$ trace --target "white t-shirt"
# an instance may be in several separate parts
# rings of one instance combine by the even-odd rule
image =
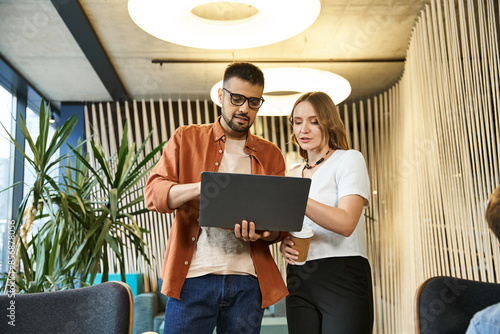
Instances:
[[[321,164],[311,178],[310,198],[324,204],[334,207],[338,207],[338,202],[341,197],[348,195],[360,195],[365,199],[364,206],[368,207],[370,186],[366,164],[363,156],[359,151],[351,150],[336,150],[331,157]],[[364,218],[364,209],[352,236],[346,237],[323,228],[305,216],[303,226],[312,228],[314,232],[309,251],[307,261],[332,257],[357,256],[367,257]],[[286,176],[302,177],[302,173],[305,163],[290,170]]]
[[[196,277],[208,274],[238,274],[242,275],[249,274],[256,276],[256,272],[250,252],[250,247],[249,243],[235,237],[234,231],[230,230],[212,227],[201,227],[199,236],[191,264],[188,272],[187,277]],[[219,172],[225,172],[247,174],[251,174],[251,158],[244,150],[246,140],[233,140],[226,138],[224,153],[219,168]]]

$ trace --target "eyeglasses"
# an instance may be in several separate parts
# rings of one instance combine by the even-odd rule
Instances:
[[[244,95],[238,94],[234,94],[230,92],[225,88],[223,88],[223,90],[230,94],[230,100],[233,105],[238,106],[242,106],[248,99],[248,104],[249,108],[254,109],[258,109],[261,107],[265,100],[263,98],[251,97],[245,97]]]

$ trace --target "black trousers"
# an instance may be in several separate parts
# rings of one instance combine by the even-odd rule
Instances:
[[[372,333],[374,315],[373,308],[373,297],[370,263],[364,258],[359,256],[328,258],[310,261],[301,266],[293,265],[287,265],[287,285],[290,293],[286,300],[286,305],[288,328],[290,334],[314,333],[367,334]]]

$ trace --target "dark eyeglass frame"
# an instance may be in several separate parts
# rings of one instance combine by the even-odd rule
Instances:
[[[226,88],[222,89],[230,95],[230,103],[236,106],[243,106],[248,99],[248,104],[249,108],[256,110],[257,110],[261,107],[265,100],[261,97],[262,98],[252,97],[247,97],[243,95],[229,92]],[[238,104],[233,101],[234,97],[243,99],[243,102]],[[258,107],[255,107],[251,106],[252,101],[259,101],[260,103]]]

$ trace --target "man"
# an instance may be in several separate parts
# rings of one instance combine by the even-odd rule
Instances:
[[[469,325],[466,334],[486,334],[500,333],[500,303],[488,307],[481,311],[475,314]],[[498,186],[494,192],[490,196],[488,205],[486,211],[486,219],[490,228],[497,238],[500,240],[500,186]]]
[[[288,293],[280,274],[269,251],[269,244],[281,240],[287,233],[255,231],[254,223],[244,221],[240,224],[236,224],[234,230],[200,227],[198,223],[201,171],[213,171],[255,174],[284,175],[285,165],[280,150],[273,144],[248,132],[263,101],[264,77],[260,68],[248,63],[233,63],[226,68],[222,88],[218,92],[222,115],[213,124],[179,127],[165,146],[161,159],[152,172],[145,188],[145,199],[148,209],[164,213],[170,213],[177,209],[167,246],[161,276],[164,281],[161,292],[170,296],[166,309],[164,333],[212,333],[216,326],[218,333],[259,333],[264,308],[285,297]]]

